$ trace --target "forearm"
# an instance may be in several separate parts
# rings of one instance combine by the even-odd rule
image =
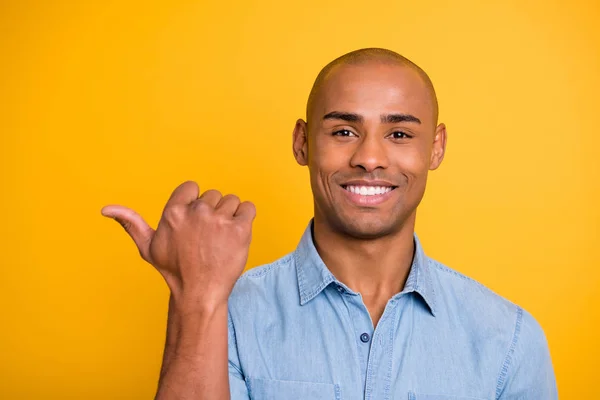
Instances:
[[[177,340],[179,334],[181,321],[180,320],[180,316],[178,312],[176,312],[174,298],[172,294],[170,294],[168,308],[168,313],[166,337],[159,383],[161,382],[169,366],[175,352]]]
[[[165,350],[156,400],[185,399],[204,400],[229,399],[227,325],[227,304],[198,310],[177,305],[172,296],[169,303],[169,315]]]

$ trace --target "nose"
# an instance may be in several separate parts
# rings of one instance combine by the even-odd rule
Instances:
[[[389,165],[389,161],[385,146],[385,139],[376,137],[375,135],[366,135],[359,143],[350,161],[351,166],[361,168],[368,172],[372,172],[378,168],[387,168]]]

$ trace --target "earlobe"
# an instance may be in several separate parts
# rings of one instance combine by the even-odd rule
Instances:
[[[293,150],[294,156],[299,165],[304,166],[308,165],[308,140],[307,142],[308,134],[307,124],[303,119],[298,119],[294,128],[293,135]]]
[[[434,170],[438,168],[442,161],[444,157],[446,148],[447,138],[447,133],[445,124],[442,123],[437,126],[436,130],[433,143],[429,169]]]

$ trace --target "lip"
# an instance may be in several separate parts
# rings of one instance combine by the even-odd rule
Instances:
[[[381,180],[350,180],[352,181],[348,181],[341,184],[343,186],[374,186],[391,187],[395,187],[397,186],[389,182]]]
[[[352,181],[343,185],[339,185],[339,187],[345,194],[350,202],[357,206],[368,207],[372,207],[380,205],[395,195],[396,186],[390,184],[382,181]],[[365,196],[355,193],[350,192],[343,187],[348,185],[359,186],[378,186],[391,187],[395,188],[386,193],[377,195]]]

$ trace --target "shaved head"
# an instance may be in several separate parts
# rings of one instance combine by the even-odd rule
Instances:
[[[445,123],[438,124],[438,104],[431,80],[421,68],[406,58],[392,51],[378,48],[367,48],[354,51],[337,58],[324,67],[317,77],[308,99],[306,120],[297,119],[293,136],[293,150],[297,162],[309,169],[315,209],[314,232],[326,232],[355,240],[373,240],[386,237],[406,236],[406,241],[410,242],[413,233],[417,207],[424,195],[428,172],[438,168],[444,156],[447,137]]]
[[[396,65],[409,68],[414,71],[419,75],[426,87],[431,97],[431,101],[433,109],[433,119],[437,124],[438,114],[438,104],[437,99],[433,85],[428,75],[417,65],[403,56],[393,51],[381,48],[363,48],[343,55],[332,61],[323,68],[318,75],[313,85],[307,102],[306,117],[308,122],[314,107],[315,103],[328,77],[339,67],[346,65],[381,64]]]

